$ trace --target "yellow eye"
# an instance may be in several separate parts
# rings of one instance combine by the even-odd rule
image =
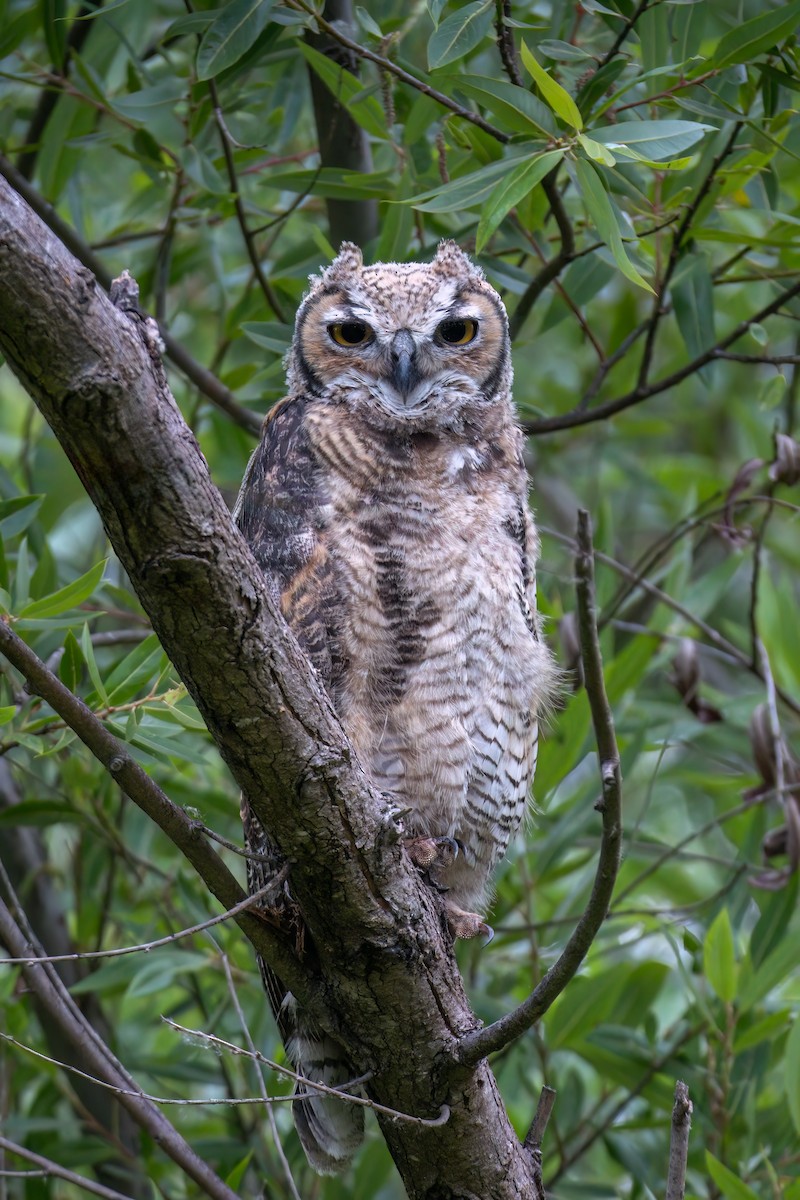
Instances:
[[[372,337],[372,331],[369,326],[361,322],[350,321],[333,324],[328,327],[329,333],[333,340],[339,345],[345,347],[355,347],[363,345],[370,341]]]
[[[440,341],[448,345],[456,345],[461,346],[466,345],[474,340],[478,332],[478,321],[470,319],[452,320],[443,322],[438,328],[437,335]]]

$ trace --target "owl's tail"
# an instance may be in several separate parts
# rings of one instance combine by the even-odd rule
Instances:
[[[294,1119],[299,1138],[310,1164],[319,1174],[330,1175],[344,1171],[360,1146],[364,1135],[364,1111],[362,1106],[347,1103],[298,1083],[294,1090],[301,1098],[295,1099],[292,1106]],[[316,1025],[269,968],[262,964],[262,972],[288,1057],[296,1071],[309,1080],[332,1087],[342,1086],[351,1076],[351,1070],[342,1047]]]
[[[306,1079],[332,1087],[342,1087],[353,1075],[343,1048],[314,1022],[270,967],[259,956],[259,965],[265,989],[288,1057],[295,1071]],[[299,1097],[293,1101],[293,1114],[299,1138],[311,1166],[320,1174],[335,1174],[345,1170],[362,1142],[364,1131],[364,1108],[324,1094],[298,1083],[295,1090]],[[241,810],[247,848],[253,854],[246,864],[250,892],[258,891],[280,874],[283,861],[277,849],[255,816],[243,794]],[[272,903],[279,904],[282,899],[274,896]]]

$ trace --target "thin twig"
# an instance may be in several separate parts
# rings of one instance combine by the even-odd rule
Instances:
[[[110,949],[57,955],[34,955],[23,958],[0,957],[0,965],[22,965],[45,961],[49,963],[114,958],[136,953],[148,953],[165,945],[171,944],[196,934],[223,922],[253,907],[261,900],[278,889],[285,881],[290,870],[287,863],[269,884],[254,892],[239,903],[226,911],[201,923],[147,943]]]
[[[56,1162],[34,1152],[3,1136],[0,1136],[0,1149],[31,1162],[40,1167],[42,1172],[25,1172],[24,1175],[28,1177],[35,1175],[60,1178],[89,1193],[110,1200],[130,1200],[126,1195],[82,1176],[62,1166]],[[3,1176],[12,1176],[18,1173],[2,1171]]]
[[[647,384],[657,331],[661,318],[664,314],[664,301],[683,246],[684,239],[689,231],[700,206],[716,180],[719,168],[732,151],[744,123],[736,122],[723,146],[713,159],[699,188],[685,211],[678,227],[673,236],[666,267],[654,297],[652,314],[648,323],[637,383],[637,388],[644,388]]]
[[[557,185],[558,165],[542,181],[542,187],[550,204],[550,211],[558,226],[561,239],[560,249],[545,265],[531,281],[522,295],[509,320],[509,329],[512,340],[517,336],[536,301],[548,284],[558,277],[566,266],[571,262],[575,251],[574,232]]]
[[[560,415],[525,422],[523,426],[528,435],[535,436],[559,431],[604,420],[672,388],[707,364],[720,357],[721,353],[746,333],[752,325],[763,321],[777,312],[781,307],[800,293],[799,281],[753,315],[741,322],[727,335],[714,346],[701,353],[680,369],[646,386],[638,385],[628,393],[590,409],[583,409],[580,404],[568,412]]]
[[[214,78],[208,80],[209,93],[211,98],[214,117],[220,136],[228,179],[237,219],[245,245],[246,251],[257,280],[264,296],[279,321],[286,324],[287,318],[273,288],[264,274],[254,237],[248,226],[247,217],[242,199],[231,146],[231,139],[222,112]]]
[[[111,1086],[136,1123],[148,1132],[165,1153],[198,1185],[202,1193],[218,1200],[236,1200],[235,1194],[188,1144],[164,1116],[147,1098],[77,1006],[52,965],[45,961],[21,966],[21,970],[30,989],[49,1016],[73,1046],[80,1050],[83,1061],[96,1073],[95,1083],[103,1082]],[[21,930],[4,901],[0,900],[0,938],[14,957],[25,958],[41,954],[41,949],[32,934]],[[24,919],[24,914],[6,878],[3,884],[20,919]]]
[[[345,1088],[355,1087],[371,1078],[371,1074],[363,1075],[336,1088],[312,1080],[290,1069],[267,1058],[258,1051],[252,1052],[206,1032],[187,1028],[163,1016],[163,1021],[172,1028],[192,1038],[207,1042],[238,1056],[250,1058],[298,1082],[301,1086],[358,1106],[369,1108],[393,1119],[430,1128],[442,1126],[449,1120],[450,1110],[446,1103],[442,1105],[436,1118],[423,1118],[404,1113],[380,1104],[368,1097],[350,1094]]]
[[[622,836],[621,804],[622,794],[619,758],[612,716],[605,690],[596,618],[591,524],[588,512],[580,510],[578,516],[576,567],[578,607],[583,671],[598,749],[602,791],[602,797],[596,806],[602,815],[603,828],[597,869],[589,901],[560,957],[519,1007],[484,1029],[467,1034],[460,1040],[457,1055],[460,1064],[472,1066],[489,1054],[502,1048],[532,1026],[547,1010],[577,971],[607,915],[618,869]]]
[[[290,1192],[294,1200],[302,1200],[297,1189],[291,1169],[283,1148],[273,1108],[269,1101],[264,1075],[257,1061],[257,1051],[237,993],[228,956],[220,951],[221,958],[225,974],[228,993],[237,1015],[247,1047],[254,1058],[255,1074],[260,1093],[265,1106],[275,1148]],[[211,942],[216,945],[212,937]]]
[[[689,1138],[693,1108],[686,1083],[677,1080],[675,1087],[675,1096],[672,1116],[668,1176],[665,1200],[684,1200]]]

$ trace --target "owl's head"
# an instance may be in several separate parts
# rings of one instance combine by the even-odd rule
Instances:
[[[424,430],[462,425],[476,410],[510,402],[511,367],[507,317],[502,301],[483,274],[453,242],[443,241],[431,264],[380,263],[365,267],[359,248],[344,242],[336,259],[321,277],[312,277],[312,286],[299,311],[289,367],[290,389],[344,404],[385,427]]]

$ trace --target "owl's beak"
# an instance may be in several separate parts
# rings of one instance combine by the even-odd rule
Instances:
[[[405,399],[409,396],[421,377],[416,362],[416,345],[410,332],[403,328],[394,335],[391,345],[392,373],[392,381],[397,392]]]

